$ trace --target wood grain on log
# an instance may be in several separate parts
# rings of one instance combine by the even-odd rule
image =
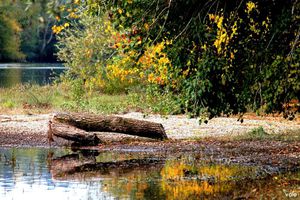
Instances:
[[[48,134],[49,141],[53,141],[53,136],[60,137],[69,140],[73,141],[78,144],[83,145],[96,145],[100,143],[100,140],[94,132],[113,132],[120,133],[137,136],[146,137],[154,139],[158,139],[162,140],[167,139],[167,136],[162,125],[161,124],[147,121],[119,117],[117,116],[107,116],[87,114],[71,113],[57,113],[49,123],[49,127]]]
[[[82,145],[96,145],[100,143],[101,142],[99,138],[94,134],[89,133],[83,130],[67,124],[62,123],[55,121],[50,121],[49,125],[50,129],[49,127],[48,137],[53,139],[52,135],[63,138],[67,140],[70,140]]]

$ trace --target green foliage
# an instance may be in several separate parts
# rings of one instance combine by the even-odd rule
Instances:
[[[76,80],[73,89],[75,90],[70,90],[71,86],[69,85],[61,84],[44,86],[32,85],[20,85],[9,88],[0,88],[0,113],[14,112],[19,113],[23,112],[28,113],[44,113],[58,111],[78,111],[106,114],[127,112],[130,109],[136,109],[129,105],[129,96],[125,95],[107,95],[96,92],[88,94],[82,89],[80,90],[76,89],[79,87],[80,81]]]
[[[290,130],[284,133],[270,134],[265,131],[263,127],[260,126],[260,127],[254,129],[244,134],[233,137],[233,139],[242,140],[266,140],[289,141],[299,141],[300,139],[299,134],[299,130]]]
[[[267,138],[269,134],[266,132],[265,131],[263,128],[263,127],[260,126],[260,127],[254,129],[244,136],[247,139],[263,139]]]
[[[53,54],[55,50],[53,45],[55,40],[51,28],[53,24],[53,21],[47,12],[48,8],[47,5],[48,1],[44,0],[28,1],[18,0],[14,1],[10,0],[2,0],[0,3],[0,62],[15,61],[25,61],[56,61]]]
[[[16,61],[24,59],[24,54],[21,53],[20,48],[20,34],[21,28],[18,22],[13,17],[11,11],[12,13],[12,8],[8,6],[7,6],[2,2],[4,5],[0,5],[0,60],[6,61],[10,60],[14,60]]]
[[[62,97],[59,92],[60,88],[53,86],[43,86],[33,85],[27,84],[29,85],[17,85],[11,88],[4,88],[0,89],[1,96],[0,99],[0,113],[2,109],[8,109],[13,110],[11,109],[21,110],[25,109],[35,110],[39,112],[43,109],[46,111],[55,107],[62,102]]]
[[[106,72],[104,67],[103,67],[105,59],[106,59],[111,55],[107,47],[109,44],[108,35],[102,30],[105,29],[102,18],[99,16],[90,16],[82,14],[82,16],[79,21],[74,22],[73,27],[66,30],[57,36],[59,40],[58,47],[59,50],[58,55],[60,60],[64,62],[69,69],[66,80],[79,79],[85,82],[88,86],[89,90],[95,89],[95,85],[101,85],[105,76]]]
[[[69,104],[69,108],[75,110],[80,110],[84,109],[87,105],[86,96],[86,92],[85,90],[83,81],[80,79],[75,79],[70,83],[71,85],[71,94],[70,92],[72,102]],[[68,107],[68,104],[64,105],[67,107]]]
[[[55,41],[56,41],[51,29],[54,22],[53,17],[48,13],[49,9],[48,5],[49,1],[43,0],[38,0],[34,1],[28,1],[25,3],[21,1],[19,4],[14,7],[19,7],[20,10],[18,15],[18,20],[21,25],[22,29],[21,36],[21,48],[22,52],[26,55],[26,60],[31,62],[33,61],[37,62],[44,61],[42,62],[49,61],[56,61],[56,58],[54,54],[56,50],[54,46]]]
[[[146,91],[130,91],[129,96],[130,102],[129,100],[129,105],[130,105],[136,110],[141,111],[141,110],[146,113],[158,113],[162,115],[178,114],[181,113],[181,108],[179,100],[174,96],[172,92],[167,90],[163,90],[155,85],[154,85],[147,87]]]
[[[8,100],[4,102],[3,101],[2,105],[4,108],[8,108],[11,109],[15,107],[15,105],[13,101],[12,100]]]
[[[126,92],[132,87],[138,85],[144,88],[145,95],[142,99],[149,104],[153,111],[158,111],[164,113],[175,111],[187,112],[192,116],[203,116],[209,119],[220,115],[243,114],[249,108],[255,111],[262,110],[267,113],[282,112],[290,101],[299,101],[299,77],[300,71],[299,64],[300,40],[299,23],[300,7],[298,1],[290,1],[276,0],[271,3],[266,1],[196,1],[171,1],[125,0],[116,2],[112,1],[76,1],[72,4],[60,5],[58,9],[64,8],[62,13],[65,20],[53,28],[59,34],[59,58],[70,66],[70,79],[80,79],[84,81],[88,90],[116,91]],[[71,7],[70,12],[65,12],[65,7]]]
[[[49,108],[53,105],[50,104],[53,102],[53,91],[51,90],[44,89],[43,93],[39,93],[40,89],[39,90],[38,86],[33,86],[29,85],[24,88],[23,87],[25,96],[23,102],[24,106],[30,108]]]

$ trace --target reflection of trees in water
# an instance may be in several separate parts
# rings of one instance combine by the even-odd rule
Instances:
[[[239,166],[213,165],[189,164],[184,160],[169,160],[161,172],[162,179],[161,184],[161,188],[168,198],[169,199],[186,199],[191,196],[198,197],[208,196],[216,194],[228,193],[234,189],[235,184],[230,184],[234,176],[235,179],[247,176],[250,168],[242,168]]]
[[[36,149],[14,149],[6,150],[0,149],[0,176],[5,182],[4,184],[7,190],[14,188],[16,182],[21,181],[29,185],[39,184],[47,182],[47,186],[68,188],[77,183],[81,188],[76,188],[76,191],[81,189],[94,198],[103,196],[120,198],[137,199],[214,199],[254,198],[261,196],[266,199],[270,199],[274,198],[281,199],[286,197],[284,192],[297,192],[300,196],[299,185],[300,187],[299,173],[292,173],[289,178],[287,174],[281,176],[271,177],[259,180],[253,175],[257,172],[255,168],[232,165],[222,165],[200,162],[194,159],[191,155],[187,156],[183,156],[179,159],[170,159],[156,158],[154,154],[148,153],[81,151],[62,150]]]
[[[16,84],[22,83],[22,71],[18,69],[19,70],[4,69],[0,69],[0,86],[5,86],[5,87],[13,85],[18,85]]]
[[[103,179],[103,190],[110,193],[114,196],[123,198],[138,199],[186,199],[198,197],[207,197],[212,195],[223,196],[233,192],[237,186],[236,181],[246,177],[251,173],[255,173],[253,169],[249,167],[242,168],[239,166],[215,165],[209,165],[197,162],[193,162],[184,158],[178,160],[176,159],[164,161],[164,159],[151,158],[147,157],[137,159],[120,155],[120,160],[114,161],[108,161],[105,157],[105,153],[91,155],[78,153],[65,156],[53,160],[51,169],[53,177],[56,179],[68,180],[73,179],[85,180],[88,178],[98,178]],[[116,154],[112,156],[108,154],[110,158],[117,159]],[[101,159],[107,160],[101,163]]]
[[[64,69],[32,69],[24,68],[26,69],[18,68],[14,68],[12,69],[0,69],[0,86],[6,86],[4,87],[25,83],[37,84],[42,85],[48,84],[54,81],[56,77],[64,71]]]
[[[158,197],[164,197],[164,194],[160,194],[160,188],[157,182],[160,178],[160,172],[163,167],[164,159],[151,157],[147,154],[139,153],[134,154],[128,153],[98,153],[92,152],[92,154],[79,152],[69,155],[53,159],[51,163],[51,172],[54,179],[63,180],[74,180],[103,179],[102,184],[102,191],[110,193],[114,196],[122,198],[139,199],[152,199]]]
[[[10,191],[15,187],[16,183],[21,182],[31,186],[37,182],[46,182],[50,181],[49,184],[51,184],[50,175],[45,163],[47,154],[53,151],[49,149],[45,149],[15,148],[10,149],[0,149],[0,179],[3,179],[1,185],[5,191]]]
[[[103,159],[107,161],[102,162],[103,157],[102,153],[98,153],[97,151],[79,151],[81,152],[74,153],[53,159],[52,158],[51,165],[51,172],[54,179],[66,180],[79,179],[79,181],[82,177],[89,178],[106,178],[110,178],[111,175],[118,176],[122,176],[131,173],[136,170],[142,170],[146,171],[152,167],[156,168],[159,164],[161,166],[164,162],[164,160],[159,158],[147,157],[146,156],[140,158],[130,157],[127,159],[122,158],[117,160],[109,160]]]

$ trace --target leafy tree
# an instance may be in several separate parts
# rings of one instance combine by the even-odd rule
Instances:
[[[92,43],[98,39],[99,34],[92,34],[87,38],[90,27],[81,19],[88,18],[94,18],[99,20],[100,26],[106,34],[103,49],[99,55],[98,46],[87,46],[86,51],[92,52],[93,56],[87,57],[81,56],[80,64],[76,61],[70,65],[77,73],[77,78],[82,78],[88,80],[103,80],[106,87],[116,81],[121,85],[127,87],[138,84],[145,86],[159,88],[161,92],[171,91],[181,104],[182,112],[187,112],[194,116],[202,116],[209,119],[218,115],[243,114],[249,108],[258,112],[263,111],[269,113],[286,111],[291,101],[299,102],[299,84],[300,80],[299,55],[300,42],[299,15],[300,9],[299,2],[294,0],[256,1],[201,1],[191,0],[161,1],[135,0],[113,1],[79,1],[73,0],[66,4],[55,4],[60,11],[63,7],[64,12],[60,12],[60,18],[67,20],[70,26],[66,27],[63,21],[53,28],[59,34],[63,34],[60,38],[60,58],[64,61],[71,61],[72,57],[65,57],[70,52],[77,52],[82,46],[70,46],[70,42],[84,41]],[[75,29],[84,33],[77,35],[71,34],[74,40],[68,41],[63,35],[71,32]],[[78,71],[78,66],[85,66],[81,63],[98,64],[95,68],[84,67]],[[65,12],[65,8],[69,8],[71,12]],[[104,85],[95,85],[100,88]],[[106,51],[108,56],[103,56]]]
[[[25,56],[21,53],[20,48],[20,35],[21,29],[20,25],[17,20],[13,17],[12,12],[12,7],[6,2],[4,1],[0,3],[0,60],[6,61],[11,60],[23,60]]]
[[[44,0],[27,1],[23,0],[19,0],[13,1],[9,0],[5,0],[0,3],[0,15],[2,16],[0,20],[2,25],[0,31],[4,33],[0,35],[3,47],[3,55],[0,59],[2,61],[23,61],[26,56],[26,61],[55,61],[56,59],[53,54],[55,51],[54,45],[55,41],[51,28],[53,24],[54,19],[51,18],[48,13],[48,1]]]

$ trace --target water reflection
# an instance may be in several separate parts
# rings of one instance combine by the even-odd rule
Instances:
[[[0,87],[8,87],[13,86],[19,84],[27,83],[44,85],[53,82],[53,80],[67,68],[64,68],[62,64],[44,63],[29,63],[31,64],[23,63],[9,63],[7,64],[0,64]]]
[[[112,152],[80,151],[74,152],[70,150],[52,149],[0,149],[0,199],[41,199],[73,199],[178,199],[213,199],[264,198],[268,199],[272,198],[283,199],[288,195],[300,195],[300,189],[299,172],[280,176],[265,178],[260,180],[255,177],[259,169],[254,167],[243,167],[236,165],[215,164],[208,162],[199,161],[192,155],[178,157],[157,157],[146,152]]]

